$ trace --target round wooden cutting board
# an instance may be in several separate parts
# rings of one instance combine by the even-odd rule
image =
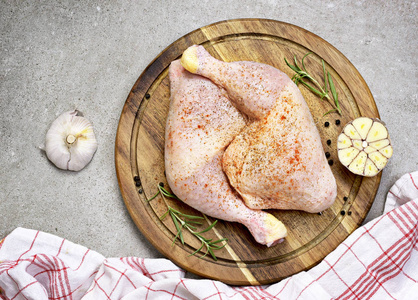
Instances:
[[[150,63],[134,85],[123,108],[116,137],[115,162],[120,189],[127,208],[137,226],[144,235],[160,252],[179,266],[198,275],[236,285],[255,285],[272,283],[296,273],[315,266],[361,224],[370,209],[380,183],[381,175],[370,178],[355,176],[339,163],[336,150],[337,137],[346,123],[359,116],[380,117],[375,103],[367,85],[355,67],[334,47],[319,37],[299,27],[273,20],[255,19],[236,19],[217,23],[198,29],[175,41]],[[161,218],[168,209],[160,196],[147,202],[158,190],[157,184],[163,183],[168,190],[164,172],[164,134],[170,94],[169,90],[168,67],[172,61],[180,58],[184,50],[194,44],[201,44],[216,58],[226,61],[250,60],[272,65],[293,77],[293,72],[285,63],[284,58],[291,62],[295,54],[299,61],[307,52],[313,52],[305,60],[305,66],[316,78],[323,78],[321,58],[334,79],[343,115],[335,113],[323,115],[333,107],[300,85],[301,90],[309,106],[320,133],[325,153],[330,152],[331,168],[338,184],[338,194],[334,204],[321,214],[313,214],[297,211],[270,211],[288,227],[288,236],[283,243],[270,247],[257,244],[244,226],[234,223],[219,221],[214,229],[204,234],[207,238],[228,238],[227,246],[214,252],[218,259],[214,260],[210,255],[200,258],[204,254],[203,250],[196,255],[191,255],[201,244],[193,235],[184,233],[184,246],[179,241],[173,242],[177,231],[170,217]],[[169,205],[184,213],[202,216],[199,212],[176,200],[168,199]],[[214,219],[207,217],[199,228],[206,228]],[[324,126],[324,122],[329,122],[329,126]]]

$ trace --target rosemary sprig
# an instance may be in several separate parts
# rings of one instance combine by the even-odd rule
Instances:
[[[158,192],[154,196],[147,200],[148,202],[156,198],[161,193],[163,200],[167,207],[167,211],[159,218],[163,221],[169,214],[176,228],[177,233],[173,240],[173,245],[178,238],[184,246],[183,228],[187,229],[191,233],[201,242],[201,246],[189,256],[196,255],[200,251],[205,248],[206,250],[204,254],[200,258],[204,257],[209,253],[216,262],[217,259],[214,253],[214,250],[218,250],[222,248],[226,245],[227,239],[223,238],[212,242],[212,239],[205,238],[202,234],[212,229],[216,224],[217,220],[209,225],[208,227],[201,231],[196,231],[197,227],[194,225],[201,225],[201,223],[196,220],[206,219],[204,217],[185,214],[175,209],[168,204],[166,197],[175,199],[181,201],[177,196],[169,192],[160,184],[158,186]]]
[[[307,72],[304,62],[304,59],[313,52],[309,52],[303,56],[302,61],[301,59],[302,69],[298,64],[297,58],[295,54],[294,59],[294,65],[291,65],[285,57],[286,64],[296,73],[291,79],[297,84],[301,83],[318,96],[322,99],[326,99],[330,102],[332,101],[328,91],[327,82],[334,102],[335,108],[331,110],[324,114],[325,115],[335,111],[341,115],[341,110],[339,105],[338,96],[332,79],[330,73],[326,71],[324,62],[322,59],[322,65],[324,76],[324,86],[321,86],[320,83]]]

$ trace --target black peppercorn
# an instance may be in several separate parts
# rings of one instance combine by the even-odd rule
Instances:
[[[328,126],[330,125],[328,121],[326,122],[325,122],[324,126],[326,127],[330,127]]]
[[[345,215],[345,211],[343,209],[340,213],[341,215]]]
[[[143,193],[143,189],[141,187],[139,190],[138,188],[138,193],[141,194]]]
[[[339,119],[338,118],[335,122],[336,125],[340,125],[340,123],[341,123]]]
[[[160,181],[159,186],[164,187],[164,183],[162,181],[161,183]]]
[[[327,145],[331,145],[331,140],[327,140],[326,144],[327,142]]]
[[[333,164],[333,160],[332,159],[328,161],[328,163],[331,167]]]
[[[145,94],[145,98],[148,99],[150,98],[150,94],[146,93],[148,94]]]
[[[343,197],[343,200],[346,201],[348,200],[348,197]]]
[[[141,186],[141,182],[140,181],[136,181],[135,184],[137,187]]]
[[[353,213],[350,211],[348,211],[348,215],[351,215]]]
[[[139,181],[140,181],[140,180],[139,176],[134,176],[134,181],[137,181],[135,182]]]
[[[326,152],[325,154],[326,158],[329,158],[331,156],[329,152]]]

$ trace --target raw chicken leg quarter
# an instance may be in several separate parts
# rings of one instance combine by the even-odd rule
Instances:
[[[306,103],[299,90],[286,74],[269,65],[253,62],[225,62],[215,59],[201,46],[192,46],[184,52],[181,61],[174,61],[170,67],[170,105],[165,134],[165,163],[167,179],[172,191],[187,204],[206,214],[223,220],[240,222],[248,228],[258,243],[272,245],[287,235],[283,224],[270,214],[265,213],[262,209],[293,209],[319,213],[332,205],[336,196],[336,183],[324,154],[319,134]]]

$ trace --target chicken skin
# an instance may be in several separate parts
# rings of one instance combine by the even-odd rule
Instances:
[[[250,120],[227,146],[222,158],[222,167],[231,185],[241,196],[247,206],[253,209],[278,209],[301,210],[313,213],[320,212],[331,206],[336,198],[337,188],[335,179],[325,157],[319,134],[307,105],[299,89],[286,74],[269,65],[253,62],[225,62],[215,59],[201,46],[192,46],[183,53],[181,63],[188,71],[207,78],[223,89],[231,103]]]
[[[178,60],[172,62],[169,68],[170,90],[170,104],[165,133],[165,165],[167,181],[171,189],[183,202],[207,215],[227,221],[238,222],[245,225],[258,243],[270,246],[280,241],[286,236],[287,232],[283,224],[272,215],[258,209],[251,209],[244,204],[240,195],[230,185],[226,175],[222,169],[222,161],[226,148],[231,142],[247,125],[246,119],[232,104],[226,96],[225,92],[208,79],[191,73],[185,70]]]

